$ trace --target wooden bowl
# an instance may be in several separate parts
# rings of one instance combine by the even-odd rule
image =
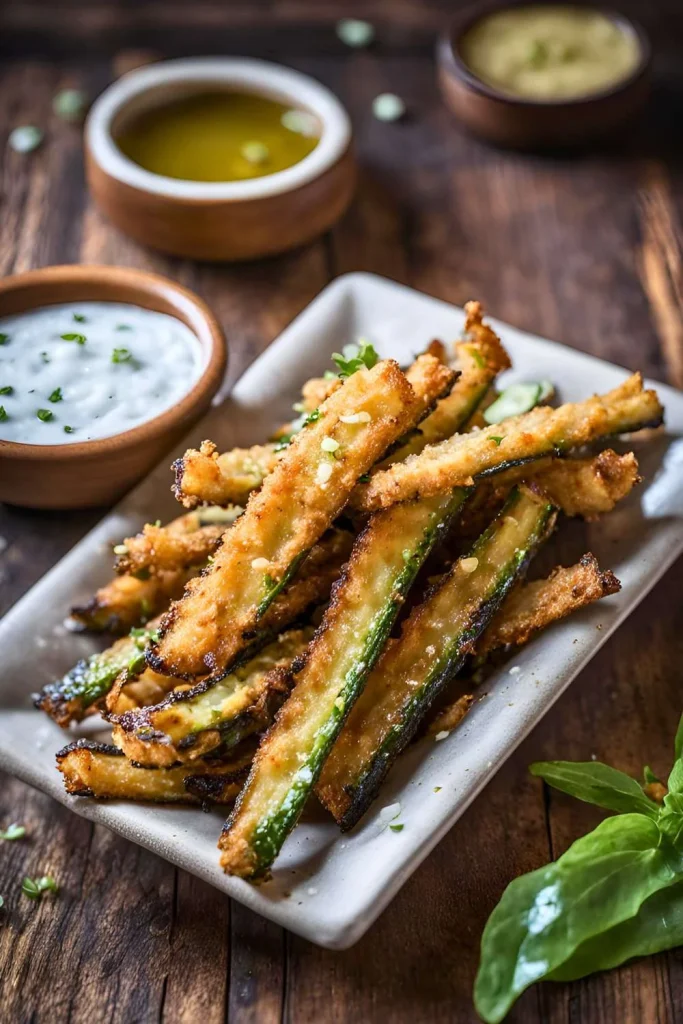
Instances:
[[[222,328],[206,304],[190,291],[164,277],[132,269],[101,266],[54,266],[11,276],[0,281],[0,316],[12,315],[43,306],[81,301],[108,301],[132,304],[176,317],[193,331],[205,352],[205,367],[199,380],[176,405],[139,426],[110,437],[85,442],[60,445],[35,445],[0,440],[0,501],[27,507],[47,509],[84,508],[111,504],[158,462],[207,410],[223,379],[228,357]]]
[[[518,98],[499,91],[476,77],[469,69],[461,56],[460,43],[467,32],[474,24],[495,11],[517,6],[531,6],[533,0],[522,0],[521,3],[494,3],[471,9],[454,20],[437,44],[437,62],[440,87],[446,103],[464,125],[474,134],[499,145],[522,149],[565,148],[583,144],[612,134],[625,125],[644,105],[649,93],[651,57],[651,48],[647,35],[637,22],[608,8],[587,4],[563,4],[563,6],[590,6],[636,37],[640,48],[640,60],[634,71],[609,89],[572,100],[540,101]]]
[[[284,67],[253,59],[222,58],[172,60],[132,71],[104,91],[92,107],[85,128],[86,178],[96,203],[119,229],[144,245],[179,256],[202,260],[245,260],[275,254],[303,244],[327,230],[343,214],[352,197],[356,177],[348,114],[331,92],[311,78]],[[150,173],[123,155],[113,137],[127,118],[180,97],[204,92],[208,89],[257,93],[311,112],[321,124],[320,142],[310,154],[290,168],[254,179],[226,182],[195,182]]]

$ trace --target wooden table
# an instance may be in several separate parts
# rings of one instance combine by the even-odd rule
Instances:
[[[617,149],[573,159],[532,157],[496,152],[462,135],[438,99],[432,58],[434,37],[457,3],[379,0],[363,4],[284,0],[280,2],[75,2],[27,1],[5,4],[0,13],[0,137],[22,122],[48,127],[45,147],[28,158],[4,150],[0,204],[0,273],[60,262],[97,262],[158,269],[194,288],[210,302],[226,326],[235,378],[333,276],[351,270],[372,270],[459,304],[478,296],[492,313],[517,325],[683,387],[683,281],[680,222],[683,212],[683,11],[679,0],[622,4],[643,19],[658,45],[657,86],[648,118]],[[0,929],[0,1016],[7,1022],[248,1022],[466,1022],[476,1020],[470,997],[483,923],[508,882],[519,873],[543,864],[598,821],[598,812],[546,790],[526,770],[538,758],[601,759],[637,775],[645,761],[665,773],[683,698],[683,564],[677,564],[544,719],[361,942],[345,953],[323,951],[252,914],[194,878],[6,777],[0,795],[0,823],[25,822],[30,839],[0,846],[0,889],[6,905]],[[234,52],[280,60],[321,79],[340,95],[353,116],[363,172],[354,207],[334,231],[302,251],[251,266],[200,266],[146,252],[113,231],[95,211],[84,189],[79,133],[51,115],[51,97],[65,83],[98,93],[139,48],[163,55]],[[615,1024],[683,1021],[683,955],[674,951],[574,985],[537,987],[519,1002],[510,1021]],[[49,514],[0,509],[0,613],[8,608],[97,520],[99,513]],[[380,42],[369,52],[350,52],[335,39],[335,18],[356,11],[376,21]],[[371,117],[370,100],[384,90],[404,96],[411,116],[401,125],[381,125]],[[36,905],[17,893],[22,877],[50,871],[60,881],[60,896]]]

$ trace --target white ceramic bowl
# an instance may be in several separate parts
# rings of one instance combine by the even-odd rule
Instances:
[[[350,119],[342,105],[326,87],[299,72],[260,60],[237,58],[198,58],[162,62],[130,72],[108,88],[93,105],[85,126],[86,171],[89,187],[97,204],[122,231],[144,244],[178,255],[201,259],[247,259],[282,251],[306,242],[330,227],[342,214],[351,199],[355,178]],[[192,182],[159,175],[140,167],[122,153],[114,139],[117,128],[128,118],[179,97],[215,89],[256,93],[313,113],[320,125],[320,140],[313,151],[293,167],[255,179],[223,182]]]

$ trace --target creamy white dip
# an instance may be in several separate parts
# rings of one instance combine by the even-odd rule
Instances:
[[[205,359],[201,345],[191,330],[174,317],[127,304],[104,302],[86,302],[44,307],[10,317],[0,318],[0,439],[24,443],[52,445],[81,442],[115,435],[140,425],[175,405],[194,385],[204,369]]]

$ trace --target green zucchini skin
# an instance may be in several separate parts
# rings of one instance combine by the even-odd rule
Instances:
[[[473,611],[464,627],[449,639],[441,656],[429,664],[428,671],[418,687],[413,689],[401,709],[401,719],[393,726],[353,784],[344,786],[344,792],[352,798],[346,811],[338,820],[341,830],[348,831],[355,826],[374,800],[392,764],[413,738],[422,720],[443,688],[461,668],[474,643],[481,634],[516,581],[524,572],[534,554],[552,530],[556,516],[556,509],[549,503],[539,501],[533,529],[519,538],[519,542],[489,592],[485,593],[480,603]],[[468,556],[485,560],[486,551],[495,538],[498,522],[505,516],[513,516],[525,495],[515,488],[497,518],[478,540]],[[437,594],[455,571],[455,566],[443,582],[438,585],[432,596]]]
[[[133,674],[141,672],[145,665],[144,649],[149,639],[155,633],[154,629],[133,629],[128,636],[120,640],[103,652],[81,660],[61,679],[46,685],[39,693],[33,695],[34,706],[46,713],[62,726],[81,720],[89,708],[108,693],[121,671],[127,670]]]
[[[381,576],[380,609],[369,622],[353,653],[353,665],[344,674],[327,707],[325,720],[310,738],[310,747],[299,751],[301,760],[283,796],[269,802],[268,812],[260,817],[251,832],[247,827],[248,861],[236,867],[225,854],[230,848],[234,834],[240,827],[240,819],[247,795],[259,788],[260,760],[258,753],[248,781],[223,831],[220,845],[225,855],[220,859],[226,870],[255,881],[266,877],[289,832],[294,828],[307,798],[315,785],[327,756],[371,670],[381,654],[399,610],[421,566],[434,545],[445,533],[453,517],[468,496],[469,488],[459,488],[450,495],[395,508],[393,515],[372,517],[356,542],[351,558],[333,591],[332,602],[303,662],[293,666],[293,672],[300,668],[304,681],[307,671],[316,671],[317,645],[330,628],[341,646],[345,644],[344,633],[355,625],[354,615],[357,611],[353,600],[345,605],[345,596],[360,586],[378,585],[373,576],[373,560],[377,551],[385,551],[390,544],[392,555],[392,573]],[[279,716],[262,745],[267,749],[280,724]],[[401,532],[401,519],[410,524],[412,533]],[[326,663],[322,661],[319,670],[327,685]],[[322,660],[327,657],[327,647],[321,646]],[[271,771],[266,753],[264,772]],[[333,694],[321,693],[321,703]],[[287,736],[287,726],[283,719],[282,732]],[[411,522],[417,515],[420,523]]]

